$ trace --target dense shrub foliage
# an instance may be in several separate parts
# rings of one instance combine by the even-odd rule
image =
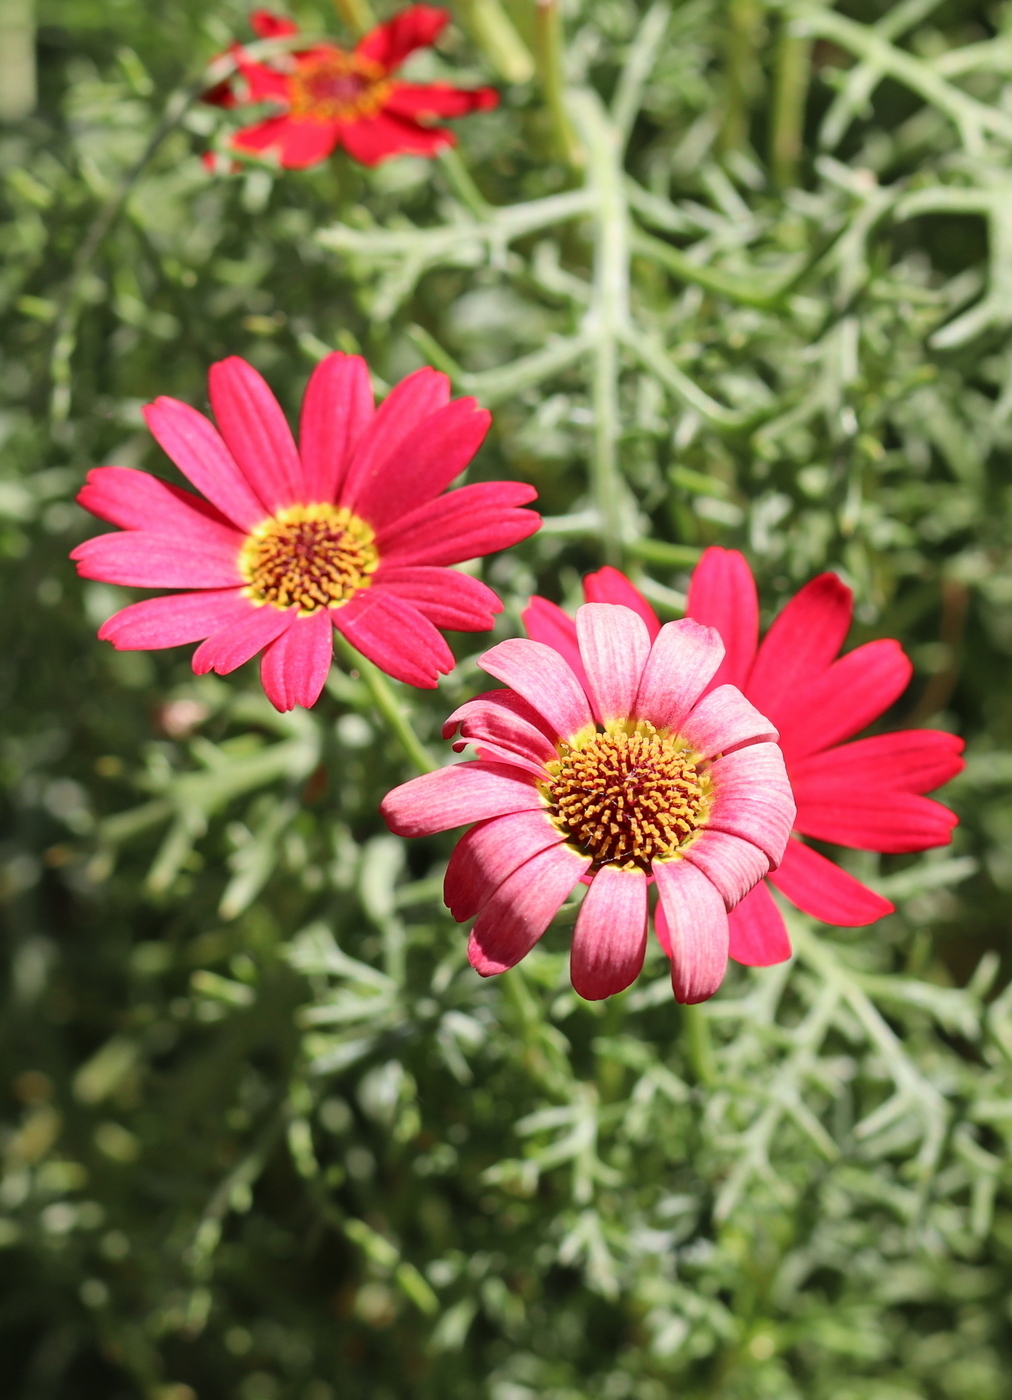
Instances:
[[[0,1388],[25,1400],[535,1400],[690,1400],[1002,1400],[1012,1365],[1012,992],[1005,993],[1011,834],[1012,446],[1012,51],[1006,7],[908,0],[891,8],[750,0],[572,0],[564,6],[462,0],[439,47],[412,60],[417,80],[498,85],[502,106],[459,122],[460,157],[359,167],[342,155],[309,171],[210,175],[200,154],[223,146],[236,118],[193,101],[207,64],[249,25],[239,0],[39,0],[37,109],[2,128],[0,463],[3,964]],[[335,346],[367,355],[379,390],[430,362],[494,411],[494,427],[470,478],[520,477],[538,486],[546,528],[482,570],[508,603],[494,638],[513,635],[533,590],[573,605],[587,569],[623,564],[666,619],[680,615],[690,566],[708,542],[744,549],[760,581],[765,619],[812,573],[835,568],[857,591],[856,642],[900,636],[917,674],[889,722],[957,729],[968,738],[968,770],[945,794],[962,815],[953,846],[922,857],[856,857],[849,868],[898,903],[898,914],[865,930],[826,929],[792,915],[793,962],[733,973],[695,1016],[675,1006],[659,948],[630,992],[594,1005],[569,990],[567,909],[536,952],[502,979],[478,980],[439,894],[450,837],[405,844],[385,833],[377,802],[412,771],[358,677],[336,667],[317,708],[280,717],[263,698],[254,669],[195,682],[184,651],[116,654],[94,631],[128,594],[76,578],[66,553],[96,527],[72,501],[87,468],[106,461],[174,474],[144,429],[139,407],[162,392],[204,407],[208,364],[234,352],[256,364],[293,414],[312,364]],[[482,684],[473,660],[489,638],[457,636],[458,666],[436,693],[401,691],[421,736],[439,754],[441,718]],[[353,38],[324,0],[292,3],[305,30]]]

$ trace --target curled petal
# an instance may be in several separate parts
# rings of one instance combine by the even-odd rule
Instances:
[[[283,610],[267,605],[254,609],[242,619],[212,634],[197,649],[193,656],[192,665],[195,674],[201,675],[213,670],[220,675],[227,674],[244,664],[293,624],[296,614],[294,609]]]
[[[713,829],[736,835],[758,847],[766,854],[774,869],[782,859],[795,816],[795,806],[780,747],[772,743],[760,743],[745,747],[716,760],[708,769],[713,783],[713,798],[707,824]]]
[[[311,708],[320,696],[332,662],[333,654],[333,629],[326,609],[319,609],[307,617],[297,618],[289,628],[266,647],[261,663],[261,680],[268,698],[278,711],[285,712],[297,706]]]
[[[684,852],[684,858],[701,870],[720,892],[729,911],[735,907],[763,878],[769,872],[769,860],[765,853],[749,841],[725,832],[704,828]]]
[[[479,667],[508,685],[532,706],[553,728],[560,737],[569,740],[586,727],[593,725],[593,717],[583,688],[561,656],[548,646],[525,639],[509,639],[492,648],[478,659]]]
[[[440,633],[418,610],[405,600],[374,586],[369,589],[360,591],[344,606],[329,611],[333,625],[361,652],[389,675],[405,683],[421,688],[435,689],[440,673],[448,673],[454,666],[453,655]]]

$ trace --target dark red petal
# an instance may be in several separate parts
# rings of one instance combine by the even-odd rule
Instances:
[[[772,884],[789,900],[804,912],[826,924],[850,927],[864,926],[894,911],[894,905],[867,887],[822,855],[796,840],[791,840],[779,869],[769,877]]]
[[[450,396],[450,382],[447,376],[429,367],[423,367],[397,383],[379,406],[356,446],[338,499],[341,504],[356,510],[360,491],[374,480],[383,465],[394,457],[403,441],[423,422],[448,404]]]
[[[753,577],[743,554],[713,546],[704,552],[691,578],[686,615],[717,630],[725,646],[724,659],[710,684],[711,688],[728,682],[743,690],[755,656],[758,634],[758,597]]]
[[[759,648],[747,685],[747,694],[757,708],[779,727],[781,713],[790,712],[799,688],[817,681],[837,656],[848,632],[853,610],[853,594],[834,573],[824,573],[809,582],[789,601],[776,618]]]
[[[793,953],[783,917],[764,883],[760,883],[731,910],[728,917],[729,929],[729,957],[745,966],[766,967],[786,961]]]
[[[363,357],[334,352],[320,361],[310,377],[302,403],[299,447],[309,502],[335,502],[338,498],[355,449],[373,417],[373,394],[367,365]]]
[[[400,65],[415,49],[433,44],[451,17],[446,10],[426,5],[415,5],[403,10],[387,23],[379,25],[361,40],[355,51],[359,55],[370,58],[389,71]]]
[[[284,633],[266,647],[261,662],[261,680],[268,698],[279,712],[291,711],[295,706],[312,707],[322,691],[333,659],[333,631],[328,611],[322,608],[307,617],[297,618]]]

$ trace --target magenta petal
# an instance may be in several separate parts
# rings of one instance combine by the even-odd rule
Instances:
[[[701,870],[720,892],[729,911],[733,908],[762,880],[769,870],[769,860],[765,853],[752,843],[734,835],[704,827],[695,840],[685,849],[684,858]]]
[[[557,605],[535,594],[521,614],[523,625],[530,639],[552,647],[563,657],[584,688],[589,693],[587,678],[579,648],[575,621]]]
[[[800,811],[808,800],[825,801],[838,796],[852,802],[885,788],[911,793],[925,793],[946,784],[965,767],[961,754],[965,743],[960,737],[943,731],[909,730],[879,735],[847,744],[792,762],[791,778]]]
[[[646,626],[639,614],[619,604],[591,603],[578,608],[576,619],[577,634],[588,681],[588,694],[597,716],[603,723],[632,716],[644,668],[651,650],[651,642]]]
[[[631,609],[641,617],[646,626],[651,642],[655,639],[661,628],[660,622],[653,608],[631,581],[620,571],[610,566],[604,566],[599,570],[585,576],[583,580],[584,597],[587,603],[606,603],[622,605]]]
[[[427,618],[408,602],[375,586],[357,593],[345,606],[331,610],[333,625],[361,652],[389,675],[407,684],[430,689],[437,687],[439,674],[453,670],[454,658],[444,639]]]
[[[444,901],[456,920],[461,923],[474,916],[503,881],[522,865],[540,852],[562,842],[562,836],[552,824],[545,811],[541,809],[516,812],[477,823],[461,837],[450,858],[444,880]]]
[[[507,684],[532,706],[554,729],[559,736],[568,741],[588,726],[593,726],[593,718],[584,689],[562,657],[550,647],[525,639],[509,639],[492,648],[478,659],[478,665],[488,673]]]
[[[586,1000],[600,1000],[624,990],[639,976],[645,956],[648,912],[646,875],[640,870],[623,870],[606,866],[595,873],[579,911],[572,944],[570,967],[572,986]]]
[[[158,443],[194,486],[231,521],[248,533],[270,513],[246,480],[219,434],[206,418],[187,404],[161,396],[143,410],[147,425]]]
[[[516,812],[544,810],[544,804],[532,777],[511,765],[467,761],[425,774],[393,789],[382,801],[380,811],[391,831],[400,836],[411,837],[429,835],[471,823]]]
[[[85,485],[77,496],[78,504],[100,518],[125,529],[147,531],[159,534],[181,534],[190,545],[204,544],[213,549],[225,548],[237,554],[245,538],[228,519],[206,501],[147,472],[122,467],[101,467],[89,471]]]
[[[503,606],[497,595],[480,580],[452,569],[426,566],[391,567],[381,567],[374,580],[375,585],[408,601],[436,627],[462,631],[480,631],[492,629],[495,616],[502,612]]]
[[[110,641],[117,650],[160,649],[199,641],[243,619],[255,607],[239,588],[168,595],[149,599],[129,605],[108,619],[99,629],[98,638]]]
[[[494,689],[480,694],[467,701],[449,716],[442,726],[442,735],[445,740],[454,732],[461,717],[466,713],[492,706],[508,711],[536,729],[553,747],[557,736],[555,731],[531,705],[512,689]]]
[[[663,625],[654,642],[643,672],[635,707],[636,718],[650,720],[656,727],[677,730],[707,688],[724,655],[723,643],[715,630],[688,619]]]
[[[787,961],[791,956],[792,950],[784,919],[765,884],[759,884],[729,913],[729,957],[739,963],[747,966],[764,967]]]
[[[713,829],[736,835],[758,847],[766,854],[772,867],[778,865],[784,854],[796,810],[781,750],[774,743],[760,743],[745,747],[716,760],[708,770],[713,783],[713,797],[707,824]]]
[[[538,727],[525,717],[493,701],[489,703],[479,696],[461,706],[449,716],[443,727],[443,737],[449,737],[459,725],[461,742],[487,742],[505,746],[537,766],[543,771],[545,764],[555,761],[559,755],[555,747]]]
[[[450,392],[449,379],[444,375],[426,366],[408,376],[394,387],[380,405],[360,439],[351,460],[340,497],[340,503],[357,511],[360,494],[376,477],[383,464],[391,461],[402,443],[416,427],[448,403]]]
[[[590,865],[590,858],[580,856],[564,845],[556,845],[534,856],[505,879],[492,894],[479,913],[469,939],[468,956],[472,966],[482,976],[496,975],[515,965],[527,954],[543,934],[560,907]]]
[[[306,499],[302,468],[291,431],[278,403],[262,376],[250,365],[239,357],[233,356],[211,366],[209,377],[209,396],[219,429],[232,455],[250,484],[272,513]]]
[[[694,749],[707,759],[719,753],[727,753],[745,744],[777,740],[778,732],[766,718],[734,686],[727,684],[710,690],[681,723],[680,731]]]
[[[783,895],[804,912],[827,924],[848,927],[865,926],[895,911],[894,905],[867,887],[822,855],[796,840],[790,841],[781,866],[770,879]]]
[[[856,794],[850,802],[831,794],[824,803],[807,798],[799,809],[794,825],[801,834],[834,844],[884,853],[904,853],[922,850],[950,843],[952,829],[959,823],[956,814],[938,802],[922,796],[885,789],[870,794],[866,791]]]
[[[220,675],[225,675],[241,666],[292,625],[295,619],[295,609],[284,610],[265,605],[255,608],[239,621],[212,634],[197,649],[193,657],[192,664],[195,674],[201,675],[213,670]]]
[[[538,513],[517,508],[537,498],[534,488],[522,482],[501,481],[474,484],[456,489],[412,511],[377,534],[377,546],[382,557],[392,566],[422,565],[443,566],[457,563],[512,546],[536,531],[542,522]]]
[[[760,646],[748,682],[748,695],[759,709],[779,724],[784,705],[789,712],[799,689],[817,679],[833,662],[846,638],[853,610],[853,592],[833,573],[824,573],[810,581],[788,602],[774,621]]]
[[[199,589],[203,588],[218,589],[239,586],[243,582],[237,567],[237,550],[217,544],[212,546],[203,541],[191,545],[189,541],[171,536],[139,531],[126,531],[97,536],[83,542],[72,551],[70,557],[77,562],[79,574],[83,577],[126,586],[162,588]]]
[[[729,945],[728,918],[723,897],[701,870],[684,860],[653,861],[652,867],[663,907],[667,945],[672,964],[672,980],[676,1001],[685,1004],[693,1004],[709,999],[719,987],[726,972]]]
[[[863,645],[836,661],[810,684],[800,686],[792,696],[782,698],[776,718],[785,755],[790,762],[829,748],[852,736],[882,714],[905,690],[912,674],[912,666],[898,642],[890,639],[881,639]]]
[[[354,450],[373,417],[373,396],[368,368],[363,357],[335,352],[321,360],[310,377],[302,403],[299,444],[308,502],[335,502],[338,498]]]
[[[710,683],[714,686],[730,682],[744,691],[756,653],[759,623],[758,597],[754,579],[745,558],[739,552],[714,546],[705,550],[692,575],[687,602],[686,615],[717,630],[725,646],[725,657]]]
[[[285,712],[297,706],[311,708],[319,697],[327,677],[333,657],[333,631],[328,610],[320,608],[306,617],[297,617],[290,627],[266,647],[261,662],[261,680],[268,698],[277,710]]]

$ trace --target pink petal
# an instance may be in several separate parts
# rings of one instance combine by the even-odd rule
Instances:
[[[396,520],[437,497],[470,463],[487,433],[492,416],[472,398],[463,398],[447,404],[423,419],[386,453],[376,452],[368,475],[359,477],[354,510],[378,532]]]
[[[398,82],[385,103],[386,110],[402,117],[413,118],[452,118],[462,116],[476,110],[488,110],[498,105],[499,94],[492,88],[460,89],[441,83],[418,85]]]
[[[374,586],[369,589],[360,591],[344,606],[329,611],[333,625],[361,652],[389,675],[405,683],[421,688],[435,689],[440,673],[448,673],[454,666],[453,655],[442,636],[421,612],[405,600]]]
[[[573,989],[586,1000],[600,1000],[624,990],[638,977],[644,961],[647,930],[647,878],[641,870],[628,871],[606,866],[595,873],[579,911],[571,951],[570,972]]]
[[[557,605],[535,594],[521,614],[523,624],[529,638],[552,647],[564,658],[589,695],[589,687],[577,638],[575,621]]]
[[[463,704],[443,723],[442,734],[444,738],[449,738],[456,728],[458,717],[466,711],[470,714],[470,707],[496,706],[503,709],[525,721],[541,733],[554,748],[557,737],[555,730],[529,703],[511,689],[493,689],[479,694]]]
[[[426,5],[412,5],[398,12],[393,19],[372,29],[357,45],[355,52],[376,61],[388,72],[397,67],[417,48],[432,45],[450,18],[446,10]]]
[[[126,586],[189,589],[234,587],[242,583],[237,566],[237,550],[203,544],[193,545],[170,536],[138,531],[100,535],[83,542],[72,551],[70,557],[78,563],[78,574],[84,577]]]
[[[883,639],[865,644],[836,661],[815,680],[781,702],[776,718],[785,755],[791,762],[829,748],[856,733],[882,714],[906,690],[913,668],[897,641]]]
[[[715,830],[738,836],[756,846],[766,854],[773,869],[778,865],[783,856],[795,815],[795,806],[780,747],[772,743],[761,743],[748,746],[717,759],[708,770],[713,782],[713,798],[707,825]]]
[[[407,837],[425,836],[471,823],[522,811],[542,811],[544,806],[533,779],[512,765],[468,761],[410,780],[389,792],[380,805],[381,814],[394,834]]]
[[[110,641],[117,650],[160,649],[199,641],[241,620],[255,607],[239,588],[224,590],[209,590],[196,593],[173,594],[149,599],[129,605],[108,619],[98,631],[99,639]]]
[[[707,688],[724,655],[723,643],[715,630],[688,619],[663,625],[654,642],[644,670],[635,705],[635,717],[651,721],[656,727],[677,730]]]
[[[497,595],[480,580],[448,568],[421,566],[395,567],[382,567],[375,577],[374,583],[385,591],[403,598],[415,607],[436,627],[469,632],[489,630],[494,624],[494,617],[503,611],[503,606]]]
[[[227,674],[244,664],[294,623],[296,614],[294,609],[282,610],[268,604],[254,609],[243,618],[210,635],[197,649],[193,656],[192,665],[195,674],[201,675],[213,670],[220,675]]]
[[[561,844],[562,838],[543,810],[528,810],[479,822],[463,835],[451,855],[444,881],[444,901],[457,922],[463,922],[474,916],[503,881],[528,860],[549,847]]]
[[[351,458],[373,415],[373,396],[367,364],[362,357],[335,352],[321,360],[310,377],[302,403],[300,426],[300,450],[308,502],[334,502],[338,499]]]
[[[556,760],[559,755],[555,747],[538,727],[528,719],[495,702],[489,703],[479,697],[465,703],[449,716],[443,727],[443,735],[446,739],[459,726],[462,738],[453,745],[458,751],[467,742],[487,742],[511,748],[517,756],[528,760],[539,770],[539,777],[544,778],[544,765]]]
[[[768,873],[770,865],[767,855],[751,842],[730,834],[704,827],[695,840],[684,849],[683,858],[699,868],[720,892],[729,911],[735,907]]]
[[[613,719],[624,719],[633,715],[643,671],[651,651],[651,642],[646,626],[638,613],[618,604],[591,603],[578,608],[576,619],[577,634],[588,680],[588,695],[600,720],[605,723]]]
[[[194,486],[230,520],[248,533],[270,513],[246,480],[222,439],[209,421],[189,405],[167,397],[160,397],[143,410],[147,425],[158,443]]]
[[[747,686],[749,697],[758,708],[779,724],[784,707],[790,712],[799,689],[819,679],[838,655],[849,630],[853,609],[853,593],[834,573],[825,573],[810,581],[786,605],[776,618],[759,648]]]
[[[496,975],[515,965],[527,954],[543,934],[560,907],[590,865],[589,857],[581,857],[564,845],[556,845],[534,856],[505,879],[492,894],[479,913],[469,939],[468,956],[472,966],[482,976]]]
[[[769,879],[783,895],[804,912],[827,924],[849,927],[865,926],[893,912],[896,906],[868,888],[824,856],[797,840],[790,840],[780,867]]]
[[[640,616],[645,623],[651,642],[655,639],[660,630],[661,625],[655,611],[646,599],[625,575],[611,566],[604,566],[599,570],[585,576],[583,580],[584,597],[587,603],[608,603],[617,604],[630,608]]]
[[[409,513],[378,534],[377,545],[383,558],[392,565],[449,565],[512,546],[537,531],[542,521],[536,512],[515,508],[536,499],[537,492],[527,484],[518,482],[488,482],[461,487]]]
[[[513,689],[541,715],[562,739],[570,741],[582,730],[595,723],[583,688],[562,657],[550,647],[525,639],[509,639],[492,648],[477,660],[481,668]]]
[[[745,744],[777,740],[778,732],[764,716],[733,685],[725,684],[709,691],[680,725],[680,732],[699,753],[708,758],[720,753],[727,753]]]
[[[330,668],[333,656],[333,631],[328,609],[322,608],[305,617],[297,617],[290,627],[266,647],[261,662],[261,681],[268,698],[277,710],[285,713],[297,706],[311,708],[320,696]]]
[[[943,785],[961,772],[965,765],[961,755],[965,742],[957,735],[935,730],[907,730],[867,738],[798,760],[791,765],[791,781],[800,810],[808,800],[825,800],[838,796],[846,800],[856,800],[861,790],[869,794],[883,787],[913,793],[925,793]]]
[[[651,867],[656,878],[664,915],[667,950],[672,962],[672,980],[676,1001],[685,1004],[694,1004],[710,998],[720,986],[726,971],[729,941],[728,918],[723,899],[714,885],[698,868],[684,860],[654,861]]]
[[[691,578],[686,611],[687,616],[716,629],[725,645],[725,656],[712,681],[712,685],[733,684],[744,690],[756,653],[759,623],[758,596],[753,576],[745,558],[739,552],[714,546],[705,550]]]
[[[449,403],[450,385],[447,376],[428,367],[424,367],[398,382],[382,402],[360,439],[351,460],[340,498],[340,503],[356,509],[361,489],[372,481],[384,463],[392,460],[402,442],[422,423]]]
[[[79,504],[100,518],[125,529],[146,530],[159,534],[181,534],[188,543],[205,543],[212,548],[225,547],[237,553],[245,537],[221,513],[203,499],[143,471],[111,466],[91,469],[77,498]]]
[[[794,826],[801,834],[834,844],[883,853],[906,853],[948,844],[951,839],[951,831],[958,823],[957,815],[941,804],[923,796],[887,790],[877,791],[864,789],[848,802],[838,796],[830,796],[824,801],[815,801],[809,796],[799,810]]]
[[[302,468],[291,431],[277,401],[262,377],[253,367],[239,357],[233,356],[211,366],[209,377],[209,397],[221,433],[235,460],[259,497],[274,512],[306,499]]]
[[[748,966],[761,967],[769,966],[788,960],[793,953],[784,920],[765,884],[759,884],[729,913],[729,956],[738,963]]]

